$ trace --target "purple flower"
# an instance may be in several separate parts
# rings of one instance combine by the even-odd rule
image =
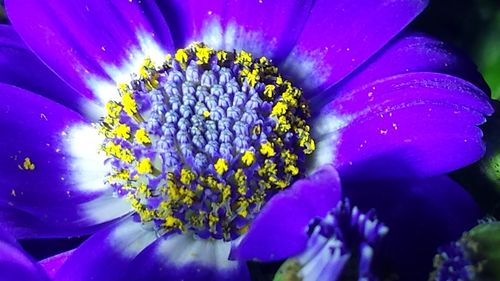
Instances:
[[[21,247],[12,236],[0,229],[0,271],[2,274],[2,280],[9,281],[19,280],[32,281],[48,281],[49,278],[40,265],[38,265],[34,259],[27,255]]]
[[[0,26],[2,58],[0,122],[3,133],[1,158],[0,221],[20,238],[95,234],[74,252],[56,276],[56,280],[181,279],[248,280],[248,271],[243,260],[256,259],[267,261],[289,257],[304,250],[308,238],[304,230],[312,217],[323,216],[340,200],[340,179],[357,206],[365,197],[356,192],[368,186],[371,192],[405,183],[386,211],[394,210],[394,203],[410,198],[421,185],[435,187],[424,200],[427,206],[445,190],[452,190],[450,202],[437,209],[447,211],[435,217],[447,219],[455,208],[474,209],[473,203],[441,175],[476,161],[485,153],[479,126],[492,111],[484,82],[472,63],[452,52],[446,44],[425,35],[402,32],[403,28],[426,7],[426,1],[405,0],[397,1],[217,1],[61,1],[5,1],[12,26]],[[473,212],[455,223],[441,225],[452,229],[433,241],[440,243],[467,228],[477,215]],[[392,229],[405,224],[396,217],[386,223]],[[362,207],[379,204],[375,196]],[[413,236],[394,235],[407,243]]]
[[[434,259],[434,265],[435,269],[432,273],[429,279],[433,281],[450,280],[462,280],[466,281],[477,280],[497,280],[500,275],[500,271],[498,267],[499,258],[498,253],[498,247],[500,243],[499,235],[500,225],[497,221],[485,221],[466,232],[457,240],[441,246],[438,251]]]
[[[375,248],[379,248],[380,240],[388,233],[388,228],[382,223],[377,220],[373,209],[367,213],[363,213],[356,207],[352,207],[347,199],[338,203],[339,204],[323,218],[316,218],[309,224],[307,233],[309,237],[306,250],[296,257],[288,260],[282,265],[274,280],[339,280],[347,278],[351,280],[379,280],[372,272],[372,265]],[[354,271],[356,276],[350,276],[348,268],[353,266],[359,269]]]

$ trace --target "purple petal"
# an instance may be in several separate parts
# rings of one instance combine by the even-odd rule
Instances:
[[[267,56],[276,60],[283,59],[292,48],[302,29],[311,9],[313,0],[301,1],[297,0],[289,1],[203,1],[185,0],[181,1],[159,1],[160,6],[166,15],[169,26],[173,27],[174,37],[178,46],[182,47],[187,43],[195,41],[203,41],[212,47],[230,50],[241,49],[248,51],[260,56]]]
[[[0,128],[5,135],[0,141],[2,149],[0,153],[0,206],[19,210],[0,214],[3,217],[18,218],[18,221],[2,221],[0,224],[7,225],[22,232],[25,222],[33,217],[37,218],[37,222],[30,222],[30,225],[40,225],[40,232],[50,231],[42,225],[52,226],[84,228],[106,222],[121,216],[130,210],[128,204],[122,200],[113,198],[103,181],[106,171],[102,158],[98,154],[99,143],[93,128],[86,124],[80,115],[56,103],[27,91],[8,85],[0,84],[0,97],[3,101],[0,107]]]
[[[230,242],[223,242],[219,240],[206,240],[196,239],[188,235],[182,235],[175,234],[159,239],[139,254],[128,268],[126,276],[128,281],[137,280],[166,280],[215,281],[250,280],[249,272],[245,263],[240,261],[229,261]]]
[[[336,1],[324,0],[317,0],[303,31],[290,55],[285,62],[285,67],[294,77],[297,82],[309,93],[317,92],[328,88],[338,82],[371,57],[418,15],[427,5],[427,0],[377,1],[367,0],[360,1],[342,0]]]
[[[1,281],[15,281],[19,280],[28,281],[48,281],[49,279],[41,267],[30,257],[26,254],[10,235],[0,230],[0,263]]]
[[[376,208],[378,218],[388,226],[390,231],[385,238],[380,251],[380,264],[385,271],[395,273],[399,275],[400,280],[426,280],[431,269],[433,257],[438,246],[458,238],[465,231],[474,225],[480,217],[479,208],[469,194],[459,185],[445,176],[441,176],[419,181],[403,182],[391,182],[383,181],[358,184],[344,183],[343,190],[352,203],[364,210]]]
[[[36,0],[20,1],[6,1],[7,12],[14,28],[41,59],[60,76],[72,86],[86,96],[92,98],[98,97],[103,99],[110,94],[101,89],[103,81],[123,82],[121,76],[126,76],[130,74],[129,70],[136,72],[145,55],[149,55],[154,58],[165,55],[161,49],[171,50],[172,44],[168,28],[159,11],[152,0],[134,1],[110,1],[92,0],[86,1],[70,0],[58,0],[47,2],[41,2]],[[135,65],[125,70],[127,64]]]
[[[288,189],[275,195],[265,206],[251,225],[248,232],[231,254],[233,258],[246,260],[253,259],[264,261],[280,260],[297,254],[305,249],[308,238],[306,230],[310,220],[317,216],[322,217],[330,210],[336,206],[341,197],[340,180],[334,168],[330,166],[324,166],[305,179],[297,181]]]
[[[80,247],[76,249],[56,274],[54,281],[61,281],[65,280],[72,281],[84,281],[88,280],[103,281],[124,280],[127,268],[137,255],[157,239],[156,234],[153,230],[147,229],[139,222],[134,221],[131,217],[124,220],[98,232],[85,241]],[[134,270],[141,270],[139,267]]]
[[[338,97],[324,108],[317,120],[315,128],[319,148],[316,155],[317,164],[334,163],[343,179],[356,180],[366,180],[377,178],[427,177],[452,171],[478,160],[484,153],[481,130],[477,126],[485,121],[484,115],[492,114],[492,108],[486,95],[471,83],[455,77],[437,73],[410,73],[379,80],[345,93],[339,93]]]
[[[42,266],[49,276],[49,277],[53,278],[58,271],[61,267],[73,253],[74,251],[75,250],[70,250],[45,259],[40,261],[39,264]]]
[[[406,73],[417,72],[433,72],[446,74],[460,78],[471,82],[488,94],[489,89],[477,68],[467,57],[459,54],[459,52],[447,44],[424,34],[412,33],[403,33],[396,38],[351,75],[337,87],[328,92],[349,92],[361,85],[365,85],[384,78]]]
[[[13,85],[33,92],[42,95],[78,111],[78,104],[83,102],[84,97],[71,88],[40,61],[27,47],[10,25],[0,25],[0,82]]]

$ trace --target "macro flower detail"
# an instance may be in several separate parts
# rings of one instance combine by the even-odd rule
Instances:
[[[249,280],[247,260],[274,261],[295,256],[306,249],[308,237],[303,230],[313,217],[324,217],[339,201],[343,192],[355,192],[362,185],[377,191],[395,181],[406,185],[385,195],[404,195],[416,193],[409,183],[425,181],[437,192],[451,191],[449,204],[442,203],[443,216],[462,210],[469,213],[457,222],[448,220],[441,225],[451,227],[432,242],[440,243],[465,229],[476,215],[467,196],[462,196],[458,187],[448,189],[439,177],[478,160],[484,153],[480,126],[493,111],[484,80],[470,61],[454,53],[448,45],[428,36],[402,30],[428,5],[424,0],[375,1],[353,0],[281,1],[164,1],[56,0],[47,2],[6,0],[6,9],[12,25],[0,25],[0,72],[9,75],[0,75],[0,126],[9,136],[1,139],[0,162],[0,224],[19,238],[91,236],[75,250],[56,274],[54,280]],[[399,239],[398,225],[387,219],[387,242]],[[412,248],[405,261],[411,262],[420,254]],[[348,196],[357,207],[363,196]],[[373,196],[373,201],[363,207],[380,203],[382,199]],[[375,208],[382,214],[391,210]]]
[[[351,207],[348,199],[341,202],[323,218],[315,218],[310,224],[307,231],[309,236],[307,248],[303,253],[285,262],[278,273],[274,280],[340,280],[345,277],[351,280],[378,280],[372,272],[372,263],[375,249],[381,240],[389,230],[385,225],[377,220],[374,209],[365,214],[356,207]],[[348,266],[357,266],[354,276],[346,275]],[[359,261],[359,265],[352,265],[353,261]]]
[[[106,104],[107,114],[97,127],[106,138],[102,146],[113,171],[106,177],[117,193],[126,197],[143,222],[152,222],[162,231],[189,231],[201,238],[212,238],[233,241],[248,229],[248,225],[265,203],[275,193],[288,187],[298,177],[303,177],[305,156],[311,154],[316,147],[307,122],[310,116],[309,108],[300,90],[279,75],[277,68],[264,57],[254,59],[251,54],[244,51],[236,52],[216,51],[198,42],[187,49],[180,49],[158,68],[150,60],[146,60],[137,78],[128,85],[120,85],[121,102],[111,101]]]

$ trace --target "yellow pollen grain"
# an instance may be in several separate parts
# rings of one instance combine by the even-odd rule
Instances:
[[[127,139],[130,138],[130,128],[128,125],[124,124],[120,124],[114,128],[112,134],[118,137],[123,139]]]
[[[164,224],[165,227],[171,229],[171,228],[175,228],[182,229],[183,224],[181,220],[172,216],[167,216],[169,217],[166,217]]]
[[[106,103],[106,112],[109,117],[114,118],[118,117],[119,113],[121,112],[122,108],[120,105],[115,102],[111,101],[111,102]]]
[[[255,156],[253,152],[251,151],[245,151],[242,156],[241,161],[247,166],[249,166],[253,164],[255,160]]]
[[[187,62],[188,58],[188,54],[186,50],[184,49],[178,49],[174,56],[175,60],[176,60],[181,63],[184,64]]]
[[[207,110],[206,109],[203,113],[203,115],[205,118],[209,118],[210,114],[211,113]]]
[[[130,92],[127,92],[122,95],[122,103],[125,111],[128,115],[132,116],[137,113],[137,105],[135,100]]]
[[[271,116],[279,116],[283,115],[287,112],[288,108],[288,106],[285,102],[281,101],[278,101],[273,107],[272,109]]]
[[[272,157],[275,156],[276,152],[275,151],[272,143],[268,142],[261,144],[260,151],[261,154],[268,157]]]
[[[181,175],[180,179],[181,183],[186,184],[186,185],[190,184],[196,179],[196,175],[191,171],[188,169],[185,168],[181,169]]]
[[[35,170],[35,165],[31,160],[29,157],[25,157],[22,166],[24,169],[25,170]]]
[[[222,62],[225,62],[223,61],[227,60],[227,52],[223,50],[219,50],[218,52],[217,50],[217,59]]]
[[[264,93],[265,96],[269,98],[273,98],[275,94],[275,90],[276,86],[271,84],[270,85],[266,85],[263,93]]]
[[[152,167],[151,160],[148,158],[144,158],[140,160],[136,167],[138,173],[141,174],[145,174],[152,173]]]
[[[256,85],[256,84],[260,79],[259,71],[256,69],[255,69],[250,72],[248,72],[246,76],[247,78],[248,84],[253,87]]]
[[[228,171],[228,164],[226,160],[222,158],[219,158],[216,162],[214,166],[215,169],[217,173],[221,175]]]
[[[151,140],[148,134],[144,128],[139,128],[135,133],[135,137],[136,141],[140,144],[151,144]]]
[[[243,50],[239,52],[235,60],[235,63],[240,63],[245,66],[250,66],[250,63],[251,65],[253,59],[251,54]]]
[[[207,64],[209,61],[211,54],[212,56],[213,50],[214,49],[212,49],[200,44],[195,44],[195,54],[198,59],[197,64]]]

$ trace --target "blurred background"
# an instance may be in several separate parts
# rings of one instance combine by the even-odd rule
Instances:
[[[500,0],[430,0],[430,6],[408,28],[425,32],[443,40],[452,43],[475,61],[492,90],[492,98],[500,100]],[[467,189],[477,200],[485,213],[500,219],[500,116],[496,114],[490,118],[483,127],[487,149],[487,154],[483,160],[450,175],[464,185]],[[68,239],[50,239],[42,243],[38,241],[22,241],[23,246],[36,258],[41,259],[61,251],[72,249],[87,237]],[[263,266],[250,264],[257,279],[266,279],[275,269],[274,265]],[[0,0],[0,23],[9,23],[3,10],[3,0]],[[498,112],[500,107],[495,103]]]

